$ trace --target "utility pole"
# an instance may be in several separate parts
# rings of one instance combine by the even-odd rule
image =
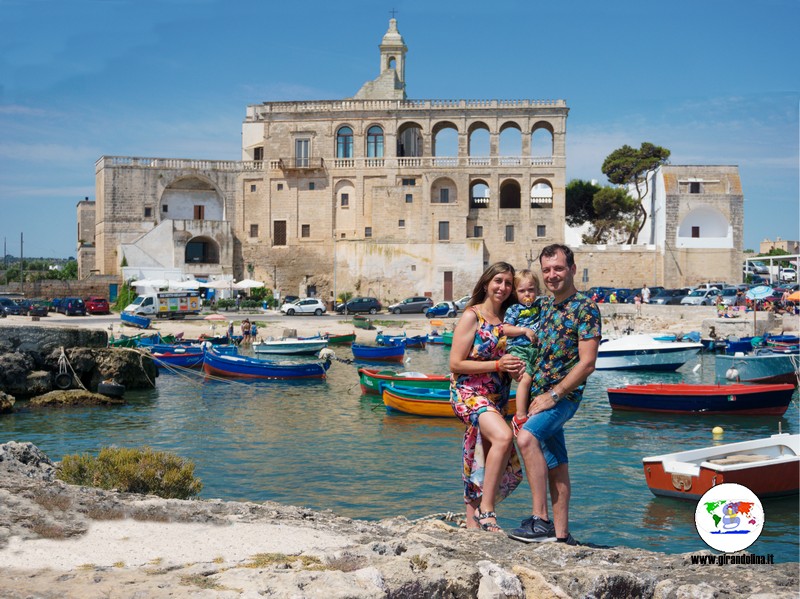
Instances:
[[[23,234],[21,231],[20,236],[20,292],[24,294],[24,273],[23,250]]]

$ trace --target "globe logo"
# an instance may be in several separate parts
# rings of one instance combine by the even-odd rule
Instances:
[[[697,505],[695,513],[695,522],[698,533],[705,543],[713,549],[727,553],[740,551],[752,545],[760,536],[764,522],[764,514],[762,504],[756,495],[745,486],[733,483],[726,483],[713,487],[702,496]]]

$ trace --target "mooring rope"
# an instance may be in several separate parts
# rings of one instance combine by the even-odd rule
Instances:
[[[67,368],[71,371],[73,380],[77,382],[77,383],[83,390],[88,391],[88,390],[83,384],[80,378],[74,370],[66,354],[65,350],[63,346],[61,346],[60,351],[60,355],[58,359],[59,374],[67,374]]]
[[[449,512],[443,512],[431,514],[426,516],[410,520],[408,521],[412,524],[433,520],[439,520],[447,522],[452,522],[462,527],[466,526],[466,513],[458,513],[447,511]]]

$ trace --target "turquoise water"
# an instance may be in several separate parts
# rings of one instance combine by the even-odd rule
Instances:
[[[335,362],[326,381],[221,383],[166,374],[159,377],[156,390],[127,393],[126,407],[30,410],[22,403],[18,412],[0,417],[0,440],[32,441],[55,460],[69,453],[92,452],[105,445],[138,446],[145,444],[192,459],[205,486],[201,497],[257,501],[269,500],[327,510],[349,517],[375,519],[398,515],[414,518],[445,511],[462,512],[460,472],[462,426],[456,419],[428,419],[386,413],[381,400],[361,395],[355,366]],[[701,417],[611,413],[605,388],[637,382],[713,382],[714,356],[702,355],[675,374],[627,374],[599,372],[591,376],[582,406],[567,428],[573,486],[570,529],[580,541],[606,545],[618,545],[674,553],[707,549],[694,529],[694,502],[654,497],[645,485],[641,457],[712,444],[711,427],[718,425],[726,429],[722,442],[729,443],[776,433],[780,420],[784,432],[798,433],[797,398],[784,417]],[[798,498],[765,501],[766,524],[761,537],[748,551],[758,554],[775,554],[775,561],[798,561]],[[449,351],[438,345],[422,350],[409,350],[406,370],[446,372]],[[530,496],[526,483],[497,508],[502,526],[511,528],[530,511]],[[339,357],[350,357],[349,350],[336,348]]]

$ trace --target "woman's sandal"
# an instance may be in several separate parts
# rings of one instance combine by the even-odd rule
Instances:
[[[502,528],[496,523],[496,514],[494,511],[482,512],[478,508],[477,514],[472,517],[479,525],[482,530],[490,532],[496,532],[503,533]],[[495,522],[482,522],[482,521],[490,518],[494,518]]]

